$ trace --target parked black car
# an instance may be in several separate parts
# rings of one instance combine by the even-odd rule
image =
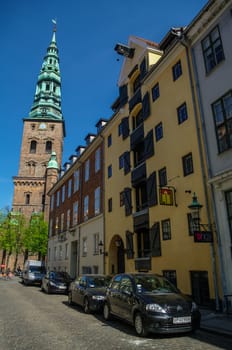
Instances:
[[[135,274],[119,274],[114,276],[106,292],[106,299],[104,303],[103,313],[105,320],[109,320],[111,315],[115,316],[135,326],[136,333],[140,336],[145,336],[150,332],[162,334],[188,332],[192,331],[200,327],[201,315],[195,302],[189,297],[183,294],[172,284],[168,280],[161,276],[153,274],[139,273]]]
[[[41,289],[49,294],[52,293],[58,293],[67,294],[68,292],[69,286],[70,284],[73,280],[67,272],[55,271],[48,271],[42,280]]]
[[[98,274],[87,274],[78,277],[77,279],[70,284],[68,295],[68,301],[69,305],[74,304],[72,303],[78,304],[83,307],[85,313],[88,313],[92,311],[95,312],[102,310],[104,300],[105,300],[106,287],[108,286],[111,279],[111,277],[109,276]]]

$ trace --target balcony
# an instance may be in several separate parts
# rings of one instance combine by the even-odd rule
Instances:
[[[133,150],[137,144],[138,145],[141,141],[142,142],[144,138],[144,126],[145,125],[141,124],[135,129],[134,129],[130,136],[130,141],[131,149]]]
[[[140,229],[144,229],[149,228],[149,213],[148,208],[143,209],[133,214],[133,218],[134,232],[136,232],[140,230]]]
[[[149,272],[147,271],[151,270],[151,257],[140,257],[142,258],[137,258],[134,260],[135,264],[135,270],[139,271],[140,272]]]
[[[146,163],[144,162],[142,163],[132,170],[131,175],[131,179],[133,187],[134,186],[138,184],[142,181],[145,181],[146,179]]]
[[[139,88],[137,91],[131,99],[130,98],[129,105],[129,111],[130,113],[137,104],[142,102],[141,94],[141,90]]]

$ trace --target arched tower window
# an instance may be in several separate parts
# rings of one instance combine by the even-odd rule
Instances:
[[[52,151],[52,142],[51,141],[47,141],[46,144],[46,153],[51,153]]]
[[[30,194],[26,194],[25,200],[25,204],[28,205],[30,204]]]
[[[32,142],[31,140],[30,149],[30,153],[36,153],[37,143],[37,142],[33,140]]]

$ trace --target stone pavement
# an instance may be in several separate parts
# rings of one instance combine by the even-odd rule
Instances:
[[[232,338],[232,314],[227,314],[218,312],[211,310],[200,309],[202,315],[201,322],[201,329],[207,331],[227,336],[231,336]]]

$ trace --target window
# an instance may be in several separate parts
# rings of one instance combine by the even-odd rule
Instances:
[[[156,141],[158,141],[163,138],[163,129],[162,122],[160,122],[155,128],[155,133]]]
[[[95,153],[95,172],[98,172],[100,169],[100,148],[98,148]]]
[[[218,145],[218,150],[220,153],[225,151],[232,147],[232,93],[231,91],[225,95],[217,101],[212,105],[213,112],[215,125],[217,141]]]
[[[193,173],[193,166],[192,153],[190,153],[188,154],[182,158],[183,170],[184,176],[185,176],[189,175]]]
[[[79,170],[76,170],[74,173],[74,192],[76,192],[79,188]]]
[[[194,230],[195,226],[194,228],[194,223],[192,219],[192,215],[191,213],[187,213],[188,227],[188,232],[190,236],[193,236],[194,234]]]
[[[121,122],[118,126],[118,136],[122,135],[122,124]]]
[[[72,197],[71,196],[72,190],[72,179],[69,179],[68,186],[68,198]]]
[[[109,135],[107,141],[108,139],[108,146],[109,148],[112,144],[112,135],[111,134]]]
[[[64,202],[65,198],[65,185],[63,185],[62,188],[62,204]]]
[[[88,182],[89,178],[90,168],[89,170],[90,163],[88,159],[85,163],[85,177],[84,177],[86,182],[87,180]]]
[[[87,256],[87,238],[83,238],[82,243],[82,256]]]
[[[54,208],[54,195],[52,195],[51,198],[50,206],[51,212]]]
[[[58,248],[54,247],[54,261],[56,261],[57,257],[57,249]]]
[[[108,178],[112,177],[112,165],[109,165],[108,168]]]
[[[78,202],[76,201],[73,205],[73,226],[75,226],[78,222]]]
[[[56,206],[59,207],[60,203],[60,192],[59,190],[56,194]]]
[[[52,237],[52,233],[53,223],[53,219],[50,219],[49,226],[49,237]]]
[[[209,34],[202,42],[202,49],[204,58],[206,73],[208,73],[218,64],[225,58],[224,55],[222,43],[218,26],[212,30]]]
[[[70,209],[68,209],[67,212],[67,217],[66,228],[69,229],[70,225]]]
[[[152,98],[153,102],[158,99],[160,95],[159,84],[158,82],[152,89]]]
[[[112,198],[109,198],[108,201],[108,212],[112,212]]]
[[[225,192],[225,197],[227,212],[228,221],[230,233],[231,240],[232,242],[232,190],[230,190]]]
[[[124,154],[122,154],[119,158],[119,169],[125,168],[124,167]]]
[[[177,287],[177,282],[176,271],[174,270],[164,270],[163,272],[163,276],[166,278],[173,284]]]
[[[51,153],[52,151],[52,142],[51,141],[47,141],[46,144],[45,152],[47,153]]]
[[[174,81],[178,79],[182,74],[182,72],[181,61],[179,61],[172,67],[173,79]]]
[[[163,168],[159,170],[158,174],[159,178],[159,183],[160,187],[163,187],[167,185],[167,174],[166,167],[163,167]]]
[[[36,153],[37,143],[37,142],[33,140],[32,142],[31,140],[30,147],[30,153]]]
[[[61,223],[60,232],[63,232],[64,228],[64,213],[62,213],[61,216]]]
[[[89,196],[87,196],[89,195],[85,196],[84,201],[84,220],[87,220],[88,219],[89,205]]]
[[[94,194],[94,198],[95,206],[94,204],[95,215],[100,213],[100,187],[97,187],[95,190]]]
[[[25,204],[28,205],[30,204],[30,194],[26,194],[25,199]]]
[[[65,260],[69,259],[68,258],[68,243],[66,243],[65,246]]]
[[[165,219],[167,220],[163,220],[161,223],[162,227],[162,234],[163,240],[170,240],[171,238],[171,228],[170,219]]]
[[[187,108],[186,103],[184,103],[179,107],[177,109],[178,119],[178,123],[180,124],[187,120],[188,119]]]
[[[99,233],[97,233],[93,235],[93,242],[94,252],[92,253],[96,254],[99,254]]]

